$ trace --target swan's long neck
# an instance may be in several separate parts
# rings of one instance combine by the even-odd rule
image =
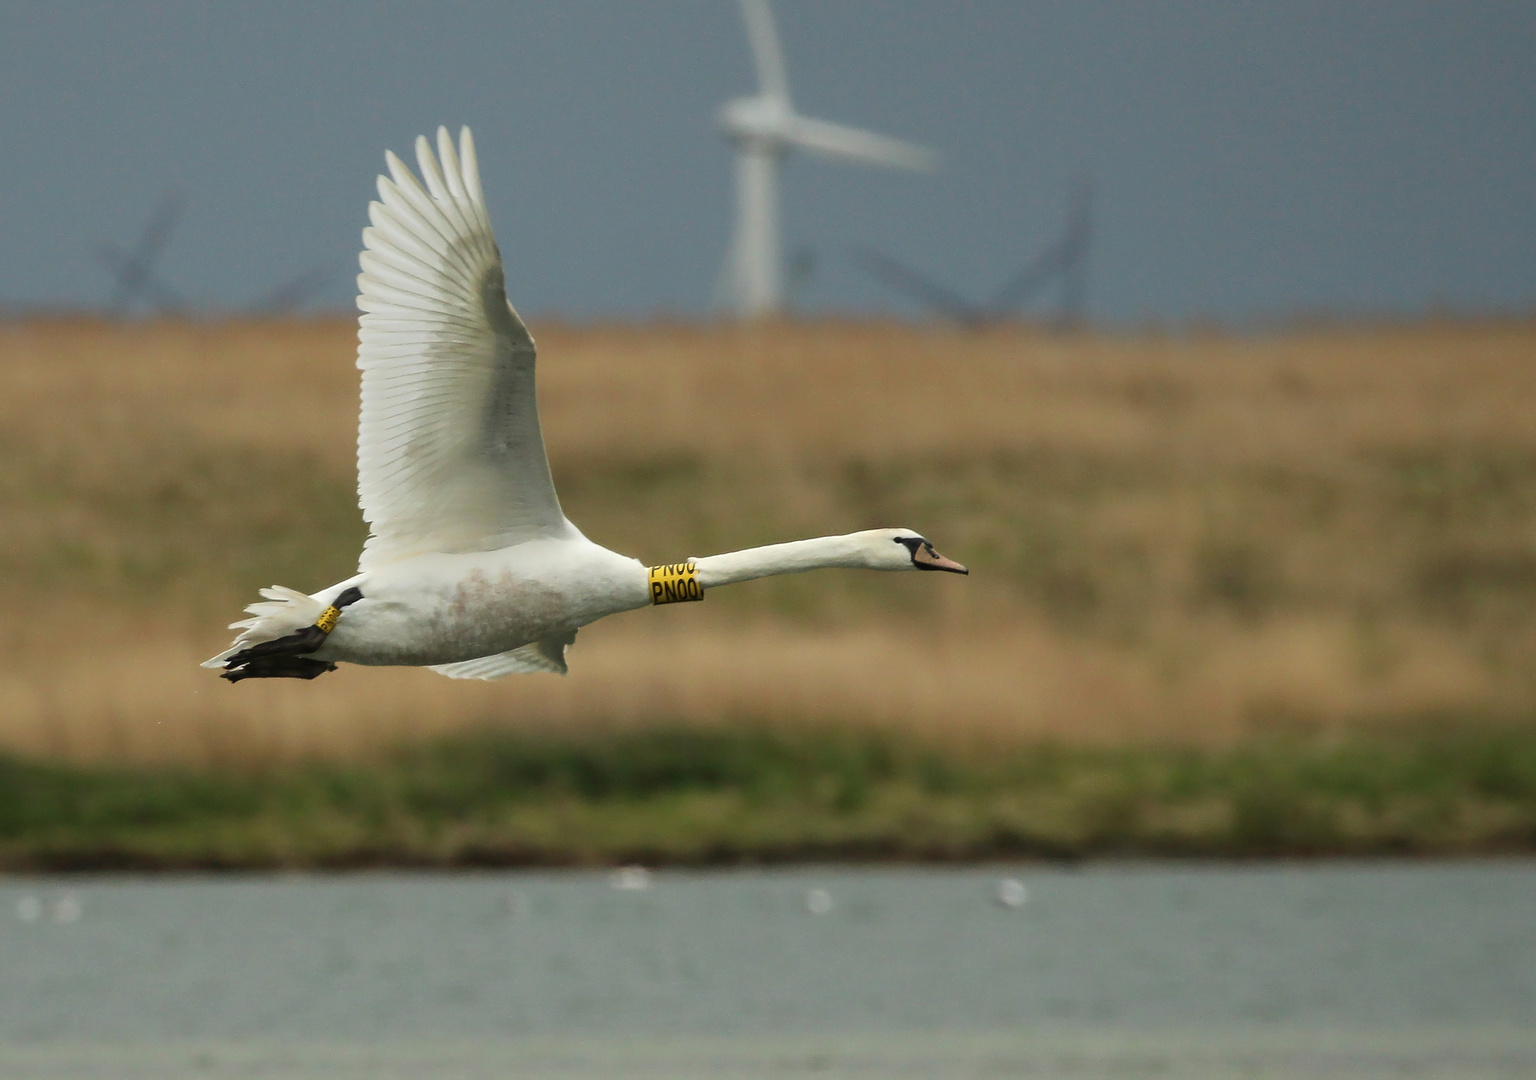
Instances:
[[[801,540],[753,548],[691,560],[695,564],[700,586],[707,588],[771,576],[795,573],[824,568],[877,568],[870,558],[863,533]]]

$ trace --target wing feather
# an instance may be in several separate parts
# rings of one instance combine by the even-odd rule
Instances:
[[[570,529],[560,509],[549,474],[534,397],[535,348],[531,336],[505,297],[503,269],[484,204],[471,135],[465,128],[456,154],[445,129],[439,129],[436,157],[425,137],[416,141],[421,182],[394,153],[385,155],[390,176],[378,178],[379,200],[370,205],[358,280],[360,320],[358,363],[363,375],[358,443],[359,501],[372,530],[361,559],[362,570],[415,553],[487,550],[534,538],[563,535]]]
[[[427,185],[430,196],[453,230],[461,235],[474,235],[479,232],[478,223],[463,213],[458,201],[451,191],[435,159],[425,136],[418,136],[416,144],[418,166]]]
[[[474,254],[480,254],[476,236],[456,227],[446,212],[421,185],[401,161],[391,153],[388,160],[394,182],[392,192],[381,183],[386,209],[396,212],[414,225],[418,238],[435,248],[451,262],[472,273],[475,267]]]
[[[572,630],[502,653],[451,664],[430,666],[430,670],[451,678],[493,680],[510,674],[545,672],[566,675],[568,667],[565,657],[566,647],[573,643],[577,632]]]
[[[360,261],[366,275],[378,282],[418,300],[422,299],[461,306],[468,310],[472,297],[443,286],[429,282],[376,257],[373,252],[363,251]]]
[[[438,155],[443,164],[443,173],[452,201],[468,213],[477,214],[476,201],[471,198],[463,182],[461,163],[446,129],[440,127],[437,135]]]
[[[488,217],[485,209],[486,205],[481,185],[476,149],[472,138],[461,136],[459,150],[461,166],[458,171],[470,203],[477,208],[482,219],[488,224]],[[447,130],[440,128],[440,132]]]
[[[382,253],[388,252],[389,248],[375,240],[385,241],[398,253],[397,257],[411,259],[411,265],[423,268],[436,264],[443,254],[421,240],[401,220],[389,213],[381,203],[373,202],[370,206],[371,229],[364,232],[364,242],[369,249]]]
[[[410,236],[414,242],[427,250],[434,258],[455,264],[461,263],[448,242],[421,213],[421,206],[409,198],[409,190],[380,175],[378,185],[381,208],[380,219],[391,223]],[[396,158],[395,165],[403,168]]]

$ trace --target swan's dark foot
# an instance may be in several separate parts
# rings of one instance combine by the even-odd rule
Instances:
[[[234,657],[230,660],[231,665],[222,672],[220,677],[233,683],[249,678],[294,678],[310,680],[338,668],[334,662],[317,660],[304,656],[278,655],[257,658],[233,667]]]
[[[296,678],[308,680],[336,669],[336,663],[313,659],[308,655],[318,650],[334,628],[343,609],[362,598],[362,592],[354,586],[340,594],[312,625],[277,639],[259,643],[230,656],[220,677],[233,683],[248,678]]]

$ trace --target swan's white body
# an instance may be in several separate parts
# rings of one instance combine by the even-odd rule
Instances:
[[[386,157],[392,178],[379,177],[380,202],[371,203],[360,277],[362,402],[358,442],[359,502],[371,529],[356,576],[310,596],[280,587],[264,590],[232,647],[204,664],[235,675],[244,651],[312,627],[319,620],[333,628],[302,655],[317,662],[427,666],[452,677],[494,678],[516,671],[565,671],[564,651],[576,629],[606,615],[647,606],[654,600],[647,566],[590,542],[561,512],[545,455],[534,393],[535,343],[504,295],[502,265],[484,205],[471,135],[463,130],[458,153],[441,127],[436,158],[424,138],[416,143],[425,189],[392,153]],[[879,569],[937,569],[964,572],[911,530],[893,529],[793,542],[689,561],[702,588],[765,576],[834,566]],[[340,613],[330,605],[361,591]]]
[[[556,640],[604,616],[650,605],[646,566],[603,548],[578,535],[570,538],[533,540],[516,546],[483,553],[420,555],[388,565],[332,587],[314,597],[324,607],[347,586],[356,585],[364,592],[364,598],[350,607],[314,658],[360,664],[438,666],[503,654],[528,644]],[[530,657],[535,668],[562,667],[557,658],[542,664]]]

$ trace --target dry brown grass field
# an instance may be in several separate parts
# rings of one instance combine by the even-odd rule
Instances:
[[[0,749],[71,760],[262,762],[361,754],[390,743],[477,725],[574,726],[755,722],[892,724],[947,738],[1221,742],[1279,726],[1330,727],[1528,719],[1536,708],[1536,326],[1519,323],[1310,330],[1262,335],[1050,335],[1019,326],[976,333],[885,324],[537,326],[544,431],[566,512],[596,541],[651,562],[876,525],[911,525],[974,570],[971,577],[826,573],[719,589],[706,603],[630,613],[582,631],[567,676],[454,683],[425,671],[347,668],[317,681],[225,684],[196,664],[228,641],[225,626],[266,583],[313,590],[351,574],[363,531],[352,495],[356,404],[353,322],[113,324],[59,320],[0,325]]]

